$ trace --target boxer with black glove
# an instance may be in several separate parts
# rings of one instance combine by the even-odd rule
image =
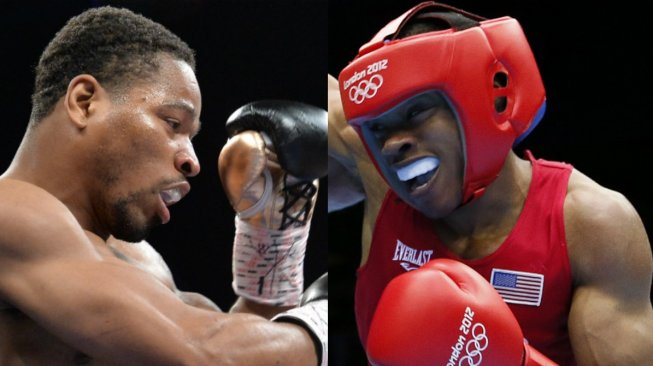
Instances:
[[[490,365],[513,366],[552,366],[557,365],[529,345],[523,335],[517,320],[496,290],[480,275],[465,264],[449,259],[435,259],[416,270],[397,276],[388,284],[381,297],[371,324],[367,345],[368,356],[373,365],[393,366],[404,365]]]
[[[220,153],[218,167],[221,179],[229,199],[237,214],[235,219],[236,231],[233,254],[233,289],[239,297],[231,311],[247,311],[253,308],[276,321],[290,321],[304,326],[312,336],[323,365],[327,365],[327,327],[328,305],[326,294],[325,276],[313,288],[322,288],[323,297],[313,298],[314,290],[309,290],[302,299],[303,282],[303,265],[311,218],[317,196],[318,179],[327,174],[326,150],[327,146],[327,113],[322,109],[302,103],[289,101],[256,101],[239,108],[228,119],[226,127],[231,137]]]

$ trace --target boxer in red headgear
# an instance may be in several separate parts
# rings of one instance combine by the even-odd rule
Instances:
[[[649,242],[639,216],[625,197],[601,186],[567,164],[535,159],[530,152],[521,160],[511,148],[535,127],[544,113],[546,97],[536,63],[519,23],[510,17],[488,19],[445,5],[428,2],[417,5],[382,28],[339,75],[339,80],[329,77],[329,208],[334,211],[365,199],[362,260],[356,284],[356,315],[361,340],[374,364],[490,364],[509,365],[532,362],[529,349],[537,349],[558,364],[653,364],[653,313],[649,296],[653,266]],[[444,266],[427,263],[442,258],[463,262],[464,266]],[[484,278],[483,284],[465,272],[469,266]],[[514,341],[523,336],[530,345],[524,348]],[[485,329],[488,343],[476,332]]]

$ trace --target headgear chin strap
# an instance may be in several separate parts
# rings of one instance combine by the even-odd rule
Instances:
[[[524,137],[541,120],[545,107],[545,91],[534,57],[519,23],[511,17],[487,19],[435,2],[424,2],[414,7],[381,29],[371,41],[361,47],[357,56],[339,75],[341,97],[346,118],[358,132],[369,151],[370,146],[360,131],[367,121],[377,117],[406,99],[429,90],[436,90],[445,95],[458,119],[465,158],[465,171],[463,187],[463,204],[483,194],[487,186],[496,179],[514,142]],[[417,18],[435,18],[448,24],[452,28],[395,39],[406,24]],[[379,162],[370,154],[378,168]]]

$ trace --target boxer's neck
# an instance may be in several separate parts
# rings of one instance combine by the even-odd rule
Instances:
[[[19,180],[33,184],[47,191],[66,205],[75,216],[82,226],[88,229],[92,229],[91,218],[87,216],[88,196],[87,188],[88,163],[85,158],[89,155],[83,150],[85,145],[75,138],[74,134],[78,133],[70,124],[66,122],[61,99],[55,106],[55,110],[36,125],[28,128],[10,166],[2,176],[8,178]]]
[[[520,159],[511,150],[497,179],[489,186],[482,197],[459,208],[446,217],[436,222],[436,230],[446,246],[456,246],[465,247],[473,244],[477,241],[481,242],[485,245],[500,245],[510,232],[517,221],[524,205],[531,181],[532,169],[530,162]]]

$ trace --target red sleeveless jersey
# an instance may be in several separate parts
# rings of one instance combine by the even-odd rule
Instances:
[[[402,201],[390,190],[387,194],[377,217],[368,260],[358,271],[355,298],[355,309],[358,328],[362,344],[366,345],[369,326],[381,294],[388,282],[396,276],[419,267],[431,259],[440,258],[449,258],[458,260],[473,268],[490,282],[506,301],[522,327],[524,335],[531,345],[561,365],[575,365],[567,328],[572,292],[572,280],[564,229],[563,208],[569,177],[573,168],[567,164],[536,160],[529,155],[533,168],[532,179],[524,206],[517,222],[508,236],[495,252],[483,258],[463,261],[450,251],[438,238],[434,230],[432,221]]]

